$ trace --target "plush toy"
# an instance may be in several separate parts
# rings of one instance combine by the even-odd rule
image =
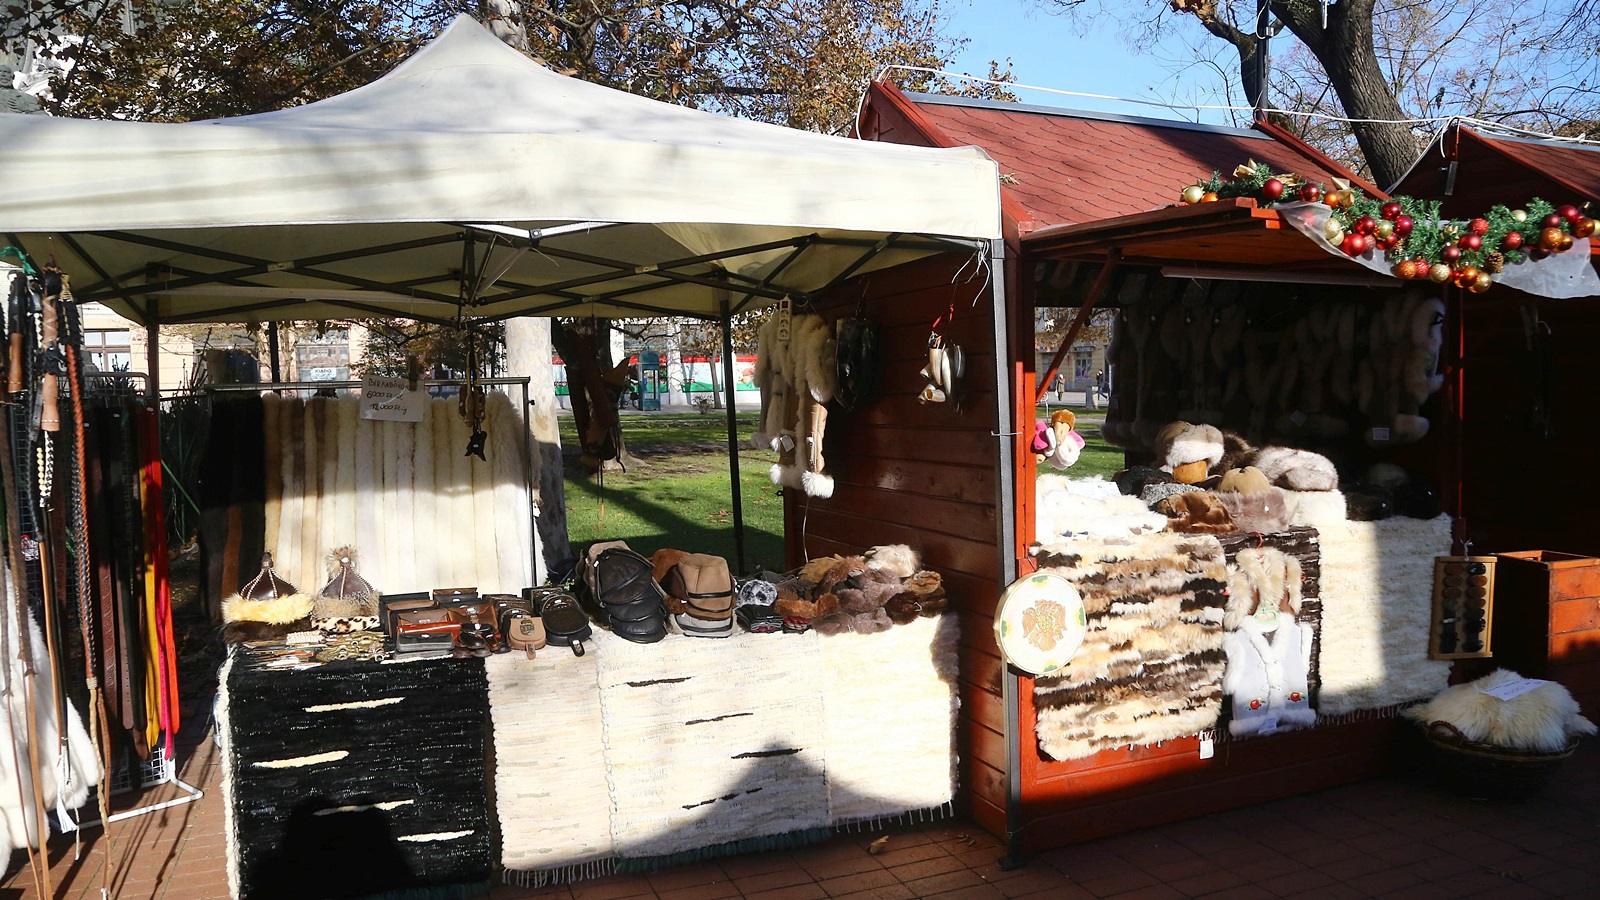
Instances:
[[[1058,410],[1051,415],[1050,427],[1052,450],[1044,460],[1054,467],[1060,469],[1070,468],[1077,462],[1086,442],[1075,430],[1075,415],[1067,410]]]
[[[1030,448],[1034,454],[1036,463],[1041,464],[1054,453],[1056,448],[1055,435],[1048,420],[1044,419],[1036,419],[1034,423],[1034,430]]]

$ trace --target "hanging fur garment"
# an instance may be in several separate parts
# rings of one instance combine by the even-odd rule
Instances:
[[[827,415],[826,404],[833,400],[837,389],[836,351],[831,329],[821,316],[810,314],[790,317],[788,342],[778,341],[777,318],[762,327],[757,372],[768,403],[761,416],[762,426],[758,434],[780,455],[770,472],[772,483],[798,489],[811,496],[826,497],[833,495],[833,478],[826,473],[822,449]]]
[[[102,780],[97,753],[70,698],[65,701],[65,760],[57,759],[63,749],[53,689],[53,669],[42,634],[31,612],[27,613],[27,638],[18,635],[17,594],[8,567],[5,572],[4,628],[0,630],[0,699],[7,713],[0,717],[0,820],[0,838],[8,864],[13,850],[41,844],[35,790],[42,794],[42,805],[47,809],[77,809],[88,800],[90,789]],[[31,711],[25,701],[25,664],[19,657],[23,640],[27,641],[26,653],[33,661],[33,702]],[[31,713],[39,765],[37,772],[31,768],[27,721]],[[60,781],[63,762],[67,778]]]

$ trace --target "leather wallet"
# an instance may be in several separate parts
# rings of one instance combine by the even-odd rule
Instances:
[[[449,650],[454,644],[461,628],[461,623],[453,619],[449,610],[432,609],[397,613],[396,621],[396,652],[401,653],[434,650]]]

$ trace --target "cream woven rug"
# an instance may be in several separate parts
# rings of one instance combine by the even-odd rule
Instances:
[[[634,645],[599,629],[585,657],[548,649],[531,662],[515,652],[487,660],[495,738],[495,783],[505,881],[530,886],[567,882],[609,873],[621,861],[688,859],[801,839],[831,826],[885,819],[949,806],[954,796],[958,622],[948,617],[922,620],[875,635],[749,635],[710,640],[672,635],[658,644]]]

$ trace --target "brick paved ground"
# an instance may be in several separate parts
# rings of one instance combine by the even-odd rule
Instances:
[[[995,863],[1003,852],[995,838],[960,822],[893,830],[880,854],[867,850],[875,835],[847,834],[805,850],[755,855],[634,876],[620,876],[537,890],[496,886],[491,898],[715,900],[719,898],[894,900],[898,898],[1171,898],[1208,896],[1238,900],[1272,897],[1524,898],[1600,896],[1600,746],[1577,753],[1543,796],[1519,806],[1497,806],[1453,797],[1420,777],[1384,779],[1040,854],[1020,870],[1001,871]],[[207,790],[205,799],[113,827],[111,853],[118,865],[112,897],[210,900],[227,896],[217,755],[209,741],[192,734],[180,757],[182,778]],[[51,844],[52,873],[58,899],[99,897],[104,838],[95,830],[75,863],[70,841]],[[18,855],[0,898],[36,898],[27,869]],[[148,802],[166,797],[164,788],[143,798]]]

